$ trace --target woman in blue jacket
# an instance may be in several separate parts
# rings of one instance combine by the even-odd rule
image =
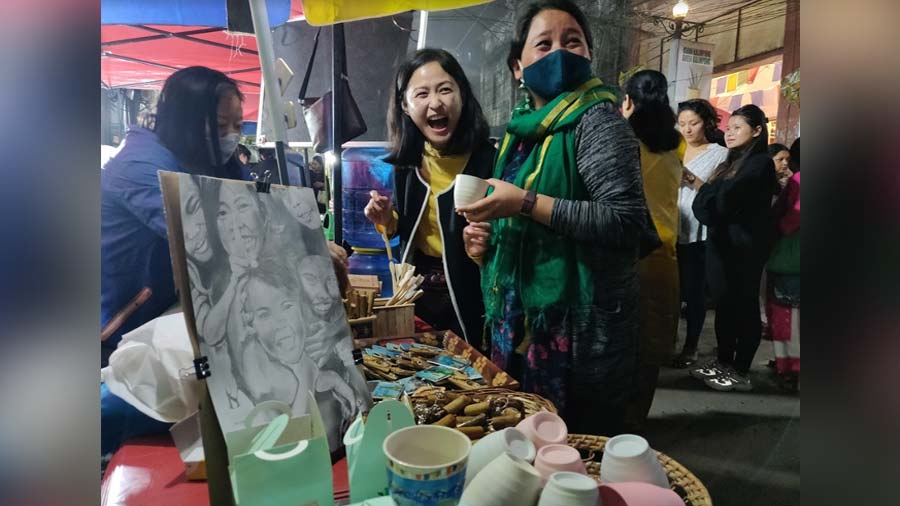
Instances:
[[[122,147],[101,172],[101,325],[105,326],[143,287],[150,287],[152,294],[101,346],[101,366],[106,366],[122,335],[159,316],[178,301],[173,278],[158,171],[163,170],[235,179],[246,179],[246,171],[234,155],[241,134],[243,97],[234,81],[219,71],[197,66],[179,70],[168,78],[160,95],[156,114],[146,125],[129,129]],[[102,453],[108,453],[128,437],[168,427],[142,415],[102,387]]]

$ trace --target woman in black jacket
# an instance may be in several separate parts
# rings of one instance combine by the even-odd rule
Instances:
[[[483,308],[478,267],[465,253],[462,231],[468,223],[464,217],[455,213],[453,188],[456,175],[461,174],[490,178],[495,150],[488,139],[488,125],[461,66],[451,54],[444,50],[426,48],[416,52],[399,66],[395,77],[388,110],[389,154],[384,160],[396,166],[394,199],[374,192],[365,210],[366,217],[378,228],[401,237],[402,261],[416,265],[416,273],[426,276],[422,288],[425,293],[416,303],[416,315],[437,329],[450,329],[477,348],[482,346]]]
[[[699,189],[693,204],[694,214],[701,223],[709,227],[707,246],[707,274],[710,288],[716,303],[715,327],[719,354],[716,360],[691,371],[691,375],[702,380],[711,388],[725,391],[736,390],[747,391],[752,388],[748,373],[761,338],[758,298],[761,275],[772,243],[771,196],[777,185],[775,167],[767,152],[767,117],[756,105],[746,105],[733,112],[728,122],[725,138],[730,153],[706,183],[696,177],[692,183]]]

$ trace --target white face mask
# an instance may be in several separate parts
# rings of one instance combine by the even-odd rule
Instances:
[[[219,143],[221,159],[223,164],[229,160],[239,144],[240,136],[238,133],[231,133],[219,138]]]

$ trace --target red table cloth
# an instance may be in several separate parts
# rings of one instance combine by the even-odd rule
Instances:
[[[184,466],[171,438],[167,433],[154,436],[137,438],[129,441],[114,454],[107,468],[101,487],[101,506],[140,506],[177,505],[182,506],[209,505],[209,497],[206,481],[190,481],[186,479]],[[346,459],[342,459],[333,465],[333,482],[336,500],[349,498],[349,487],[347,475]]]

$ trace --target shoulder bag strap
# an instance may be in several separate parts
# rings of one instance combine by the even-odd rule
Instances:
[[[317,49],[319,38],[321,31],[321,26],[315,35],[313,47],[308,65],[305,74],[299,93],[299,99],[302,103],[306,97],[306,93]]]

